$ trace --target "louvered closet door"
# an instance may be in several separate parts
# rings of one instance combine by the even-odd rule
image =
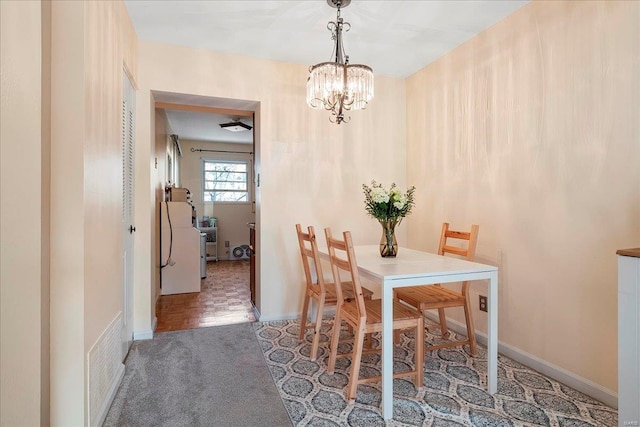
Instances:
[[[134,234],[135,230],[134,221],[134,180],[135,114],[135,92],[127,74],[123,72],[122,126],[122,210],[123,254],[123,314],[122,359],[124,360],[133,341],[133,288]]]

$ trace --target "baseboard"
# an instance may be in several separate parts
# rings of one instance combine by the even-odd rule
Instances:
[[[154,333],[157,327],[157,317],[154,317],[153,321],[152,322],[151,328],[147,330],[138,331],[134,331],[133,333],[133,337],[134,341],[143,340],[153,339]]]
[[[280,321],[289,320],[300,319],[301,313],[297,312],[284,315],[272,316],[259,316],[259,312],[258,312],[257,319],[262,322],[275,321]],[[335,316],[336,306],[328,306],[323,311],[323,316]],[[310,316],[311,320],[315,320],[316,309],[313,306],[309,311],[308,315]],[[254,306],[254,313],[257,312]]]
[[[278,321],[287,320],[291,320],[300,318],[300,313],[291,313],[289,314],[273,316],[267,316],[259,315],[259,317],[257,317],[258,321],[263,322]]]
[[[138,331],[134,331],[133,337],[134,341],[144,340],[153,339],[153,330],[149,329],[149,330]]]
[[[617,393],[563,368],[548,362],[536,356],[517,348],[499,341],[498,344],[498,352],[530,368],[604,403],[609,406],[617,409],[618,403],[618,398]],[[454,331],[466,336],[466,325],[454,320],[447,318],[447,325]],[[480,332],[476,332],[476,341],[487,346],[487,335]],[[437,322],[439,321],[436,313],[427,312],[425,316]]]
[[[125,373],[125,365],[121,364],[118,368],[117,374],[111,384],[108,392],[107,397],[104,402],[97,415],[97,427],[102,426],[105,420],[111,405],[113,401],[121,383]]]

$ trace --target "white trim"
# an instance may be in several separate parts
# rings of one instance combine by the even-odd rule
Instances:
[[[157,327],[157,317],[154,317],[153,321],[152,322],[151,329],[147,330],[139,331],[134,331],[133,336],[134,341],[143,340],[153,339],[154,333]]]
[[[297,312],[284,315],[280,316],[274,316],[260,317],[260,314],[254,306],[254,313],[257,313],[256,318],[261,322],[277,321],[288,320],[301,319],[301,313]],[[309,309],[308,314],[310,318],[310,321],[315,321],[315,316],[317,311],[317,307],[314,300],[312,300]],[[327,315],[335,316],[335,314],[337,307],[333,305],[326,307],[323,311],[323,317]]]
[[[153,330],[149,329],[150,330],[142,331],[134,331],[133,337],[134,341],[143,340],[153,339]]]
[[[96,417],[97,423],[94,425],[98,427],[102,426],[105,420],[111,405],[113,401],[121,383],[125,373],[125,364],[119,365],[117,374],[111,384],[108,392],[107,397],[104,401]]]
[[[260,312],[256,317],[258,320],[258,322],[273,322],[281,320],[289,320],[300,319],[301,313],[291,313],[280,316],[274,316],[260,317]],[[310,321],[315,321],[317,308],[315,306],[315,301],[310,301],[313,303],[309,305],[309,314]],[[322,314],[323,317],[327,315],[335,316],[336,312],[336,308],[335,304],[325,308]]]
[[[604,403],[609,406],[617,409],[618,403],[618,398],[617,393],[602,386],[594,382],[569,371],[563,368],[548,362],[536,356],[505,343],[498,341],[498,348],[500,353],[530,368]],[[454,320],[447,318],[447,322],[451,330],[466,336],[466,325]],[[476,331],[476,338],[478,342],[486,346],[487,340],[486,334]],[[426,317],[438,322],[437,313],[426,312]]]
[[[285,320],[290,320],[299,319],[300,317],[300,313],[296,312],[297,313],[291,313],[283,315],[273,316],[264,316],[260,315],[258,319],[258,321],[263,322],[278,321]]]

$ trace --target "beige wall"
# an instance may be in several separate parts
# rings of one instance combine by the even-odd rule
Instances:
[[[122,196],[121,109],[123,68],[127,68],[135,83],[136,73],[136,38],[122,2],[52,2],[52,116],[51,227],[51,420],[54,425],[80,425],[88,423],[87,402],[87,353],[112,321],[122,310]]]
[[[499,340],[615,392],[617,388],[617,278],[615,249],[638,246],[640,242],[640,132],[639,54],[640,2],[533,2],[416,74],[407,79],[408,182],[417,186],[417,204],[409,230],[409,244],[417,248],[436,250],[441,222],[450,221],[456,228],[480,224],[478,259],[500,266]],[[486,315],[475,311],[476,326],[484,331]],[[486,284],[475,288],[486,295]]]
[[[261,177],[257,197],[256,218],[260,248],[258,264],[259,309],[265,319],[299,314],[303,280],[294,228],[296,222],[321,228],[331,225],[335,231],[350,229],[357,243],[378,243],[380,234],[379,224],[365,215],[360,184],[376,179],[385,182],[396,181],[400,186],[405,184],[405,86],[403,80],[381,77],[376,78],[376,98],[368,110],[353,112],[351,124],[338,126],[329,122],[327,112],[309,109],[305,103],[305,89],[308,67],[304,66],[141,41],[139,61],[141,89],[138,100],[149,99],[151,90],[255,101],[260,102],[256,163]],[[153,123],[138,122],[137,140],[153,138]],[[139,117],[146,116],[153,107],[138,103]],[[139,286],[150,288],[151,274]],[[400,240],[405,239],[405,225],[400,228]],[[150,205],[142,196],[140,203]],[[151,323],[152,315],[143,322]]]
[[[84,368],[84,233],[84,177],[83,156],[84,116],[84,78],[83,23],[84,5],[79,2],[53,2],[52,7],[52,72],[51,189],[51,351],[51,420],[53,425],[65,423],[80,425],[84,423]],[[66,195],[61,194],[63,188]]]
[[[181,168],[180,172],[181,186],[190,189],[193,203],[196,209],[198,217],[205,215],[217,217],[218,235],[218,259],[227,259],[233,247],[243,244],[249,244],[249,231],[246,223],[254,221],[255,217],[251,203],[236,204],[203,202],[202,197],[202,158],[250,161],[249,174],[249,189],[253,193],[252,165],[250,152],[253,148],[251,144],[240,144],[181,140],[183,155],[181,159]],[[191,148],[228,151],[239,151],[247,154],[201,152],[191,152]],[[224,246],[225,241],[231,242],[229,247]]]
[[[48,3],[33,2],[1,1],[0,6],[0,84],[1,98],[0,141],[0,379],[0,426],[49,425],[49,190],[48,185],[49,178],[50,80],[49,57],[50,8]]]
[[[55,425],[86,425],[86,359],[87,351],[122,308],[121,267],[120,106],[122,67],[126,67],[140,89],[137,94],[135,331],[151,331],[157,287],[155,211],[164,180],[152,90],[258,101],[256,165],[262,179],[257,194],[259,308],[266,319],[298,314],[302,279],[293,227],[295,223],[352,230],[357,244],[378,242],[380,227],[364,214],[360,184],[373,180],[418,186],[416,210],[399,229],[399,240],[415,248],[435,250],[442,220],[461,226],[480,223],[479,259],[500,266],[500,340],[614,391],[616,387],[616,249],[640,245],[640,102],[638,39],[639,2],[534,2],[405,81],[376,76],[376,97],[368,110],[353,113],[352,123],[339,126],[328,123],[328,113],[307,108],[303,99],[308,67],[153,43],[141,43],[138,57],[135,34],[122,2],[56,2],[50,3],[0,1],[2,86],[0,228],[1,299],[0,425],[47,425],[49,261],[51,293],[51,423]],[[486,324],[481,313],[475,313],[479,330]],[[49,95],[49,53],[51,57],[51,91]],[[20,187],[11,180],[20,174]]]

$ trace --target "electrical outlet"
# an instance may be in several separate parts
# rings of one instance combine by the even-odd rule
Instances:
[[[480,311],[488,312],[487,311],[487,297],[482,295],[479,295],[479,307]]]
[[[230,243],[229,241],[225,241],[224,244],[225,248],[226,248],[230,247]]]

